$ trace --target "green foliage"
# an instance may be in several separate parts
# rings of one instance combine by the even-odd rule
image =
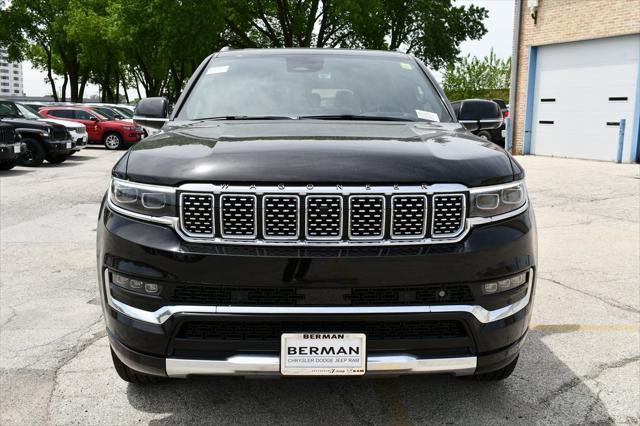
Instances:
[[[481,58],[467,56],[452,64],[447,67],[443,77],[443,89],[451,101],[474,98],[500,98],[508,101],[509,94],[511,71],[511,59],[499,59],[492,50],[488,56]]]
[[[478,39],[486,33],[483,21],[487,16],[487,10],[476,6],[455,6],[452,0],[241,0],[13,0],[9,2],[0,0],[0,44],[7,45],[12,59],[31,59],[37,67],[47,71],[50,80],[56,75],[64,77],[63,98],[68,80],[72,101],[81,100],[85,84],[90,81],[101,86],[101,98],[106,101],[118,100],[120,87],[142,87],[147,96],[165,95],[175,101],[194,70],[205,57],[225,45],[236,47],[335,47],[381,49],[402,49],[413,53],[434,68],[439,68],[459,57],[459,44],[466,39]],[[56,97],[56,88],[52,83],[52,89]]]

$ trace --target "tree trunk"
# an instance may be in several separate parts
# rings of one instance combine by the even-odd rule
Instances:
[[[124,73],[123,72],[120,76],[124,93],[125,99],[127,104],[131,103],[128,95],[128,90],[126,84],[126,77]]]
[[[51,86],[52,92],[53,97],[55,102],[58,102],[59,100],[52,71],[52,54],[51,49],[44,45],[41,46],[46,50],[47,56],[47,77]]]
[[[64,73],[64,79],[61,91],[61,100],[62,102],[66,102],[66,89],[68,82],[68,74],[66,73]]]
[[[82,74],[80,85],[78,93],[79,98],[79,102],[83,102],[84,96],[84,92],[88,78],[88,75],[86,74]]]

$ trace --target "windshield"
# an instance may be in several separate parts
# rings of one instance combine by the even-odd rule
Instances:
[[[93,107],[94,111],[109,119],[110,120],[115,120],[116,116],[114,112],[108,108],[102,107]]]
[[[19,111],[23,114],[25,118],[30,119],[38,119],[43,118],[39,113],[30,107],[20,104],[15,104]]]
[[[7,118],[24,118],[13,102],[4,101],[0,101],[0,117]]]
[[[451,118],[436,90],[412,58],[403,56],[328,54],[299,54],[244,54],[240,56],[215,58],[207,66],[178,115],[179,119],[194,120],[212,118],[288,117],[293,118],[351,118],[355,117],[388,118],[416,121],[428,120],[450,122]]]
[[[127,118],[133,118],[133,112],[130,110],[126,108],[122,107],[115,107],[113,108],[119,112],[119,113]]]

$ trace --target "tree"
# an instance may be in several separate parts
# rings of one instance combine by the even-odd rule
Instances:
[[[511,71],[511,58],[499,59],[491,49],[490,55],[480,58],[467,56],[452,64],[447,67],[443,77],[443,88],[449,99],[456,100],[474,98],[495,98],[508,99],[509,94]]]

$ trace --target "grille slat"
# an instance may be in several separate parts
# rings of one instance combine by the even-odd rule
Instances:
[[[299,232],[299,196],[274,196],[266,195],[263,199],[263,230],[265,238],[270,239],[294,239],[298,238]]]
[[[392,238],[404,239],[415,238],[423,238],[426,234],[427,197],[423,195],[413,195],[409,196],[392,196],[392,225],[391,234]]]
[[[358,196],[349,197],[349,219],[350,227],[349,234],[352,239],[381,239],[384,235],[385,200],[384,196]]]
[[[448,237],[456,235],[462,232],[464,223],[465,209],[464,195],[460,194],[452,194],[442,195],[438,194],[433,196],[433,216],[432,233],[434,237]]]
[[[225,194],[220,197],[221,236],[228,238],[252,238],[256,236],[256,196],[252,195],[232,194]]]
[[[10,144],[14,143],[15,139],[15,133],[13,127],[9,126],[5,126],[3,125],[1,126],[0,127],[0,143],[3,144]]]
[[[181,221],[183,229],[190,235],[201,237],[209,236],[213,236],[214,231],[213,208],[213,195],[203,194],[182,193],[180,196],[181,200]]]
[[[341,196],[307,196],[306,201],[306,238],[316,240],[339,240],[342,236],[342,207],[343,201]]]

